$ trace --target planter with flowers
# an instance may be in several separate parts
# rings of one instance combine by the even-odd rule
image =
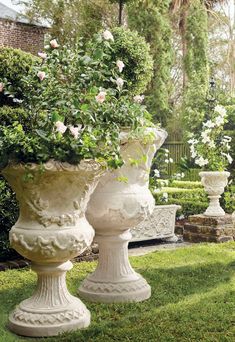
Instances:
[[[149,127],[142,127],[143,115],[135,109],[136,117],[140,120],[134,132],[131,128],[133,124],[128,118],[124,126],[119,120],[121,145],[120,152],[124,164],[117,170],[107,172],[101,179],[88,205],[87,218],[96,230],[95,240],[99,245],[99,262],[96,270],[84,280],[79,289],[79,294],[88,300],[102,302],[118,302],[141,301],[150,297],[151,289],[144,278],[133,270],[128,259],[128,243],[131,238],[130,229],[146,218],[154,209],[154,200],[148,188],[149,180],[149,173],[153,157],[156,151],[163,143],[167,135],[165,131],[154,126],[149,122]],[[121,50],[117,41],[119,36],[124,34],[120,28],[111,33],[105,31],[105,39],[109,41],[102,54],[104,60],[112,66],[113,55],[116,50],[115,60],[118,60],[117,65],[119,69],[120,76],[116,79],[119,95],[129,93],[133,98],[133,109],[138,107],[145,98],[137,93],[147,83],[142,74],[141,81],[141,88],[137,87],[135,80],[131,80],[130,75],[135,78],[138,74],[138,66],[143,67],[144,53],[140,54],[136,34],[132,35],[129,30],[125,36],[125,47],[122,51],[127,51],[128,56],[135,56],[135,48],[138,53],[139,63],[137,64],[135,58],[130,64],[129,57],[118,55]],[[91,46],[97,46],[103,50],[100,44],[102,38],[98,36],[96,43]],[[120,107],[121,113],[126,113],[126,103]],[[147,60],[147,72],[152,64]],[[141,40],[142,46],[146,47]],[[111,74],[111,83],[113,78]]]
[[[226,110],[223,106],[217,105],[214,109],[210,118],[203,123],[200,134],[191,135],[188,142],[190,146],[191,155],[197,165],[198,165],[204,169],[200,173],[201,181],[209,197],[210,201],[209,206],[203,215],[210,216],[225,216],[225,211],[221,208],[219,200],[224,191],[224,188],[227,186],[230,173],[226,171],[227,166],[233,162],[232,158],[230,155],[230,147],[231,137],[224,135],[223,128],[227,120],[227,115]]]
[[[29,336],[49,336],[88,326],[90,321],[90,314],[83,303],[68,292],[65,279],[66,271],[72,268],[70,259],[83,252],[85,248],[91,244],[95,232],[86,219],[85,213],[88,201],[100,177],[107,167],[113,169],[120,167],[124,161],[120,148],[120,127],[128,126],[131,132],[149,126],[148,114],[145,107],[129,98],[123,90],[124,81],[119,76],[121,65],[120,61],[115,63],[117,71],[112,73],[112,81],[107,74],[107,65],[88,55],[80,44],[72,50],[60,45],[53,39],[43,52],[38,53],[43,63],[34,66],[22,81],[23,87],[21,98],[16,98],[16,93],[7,79],[1,80],[3,95],[10,96],[18,106],[24,109],[22,117],[20,110],[18,117],[10,118],[0,125],[0,150],[1,171],[16,193],[20,206],[20,216],[10,233],[10,240],[13,247],[24,256],[32,260],[32,267],[38,274],[37,288],[32,297],[23,301],[10,315],[9,324],[10,329],[19,334]],[[108,39],[104,39],[104,44],[108,44]],[[103,84],[109,85],[104,89]]]

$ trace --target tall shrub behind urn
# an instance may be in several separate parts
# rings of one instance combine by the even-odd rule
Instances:
[[[27,76],[23,77],[22,96],[20,100],[24,109],[23,116],[21,111],[9,121],[0,123],[0,153],[1,171],[16,193],[20,206],[20,216],[10,233],[11,244],[20,254],[32,260],[32,267],[38,274],[37,288],[32,297],[23,301],[10,315],[9,326],[12,331],[27,336],[48,336],[88,326],[90,322],[90,314],[83,303],[67,291],[64,273],[72,267],[69,259],[83,252],[92,241],[94,234],[93,229],[86,219],[85,212],[89,198],[106,167],[117,169],[124,161],[120,152],[120,127],[128,125],[133,133],[137,127],[145,127],[149,125],[148,114],[144,106],[131,100],[122,89],[123,85],[119,77],[120,63],[116,63],[116,68],[113,72],[113,82],[105,90],[101,84],[108,84],[107,73],[108,66],[87,55],[80,43],[72,49],[60,46],[54,38],[43,52],[38,53],[42,64],[34,66]],[[8,79],[0,79],[2,93],[8,95]],[[104,43],[108,44],[110,39],[107,33],[102,36]],[[14,91],[9,95],[14,98]]]
[[[145,279],[133,270],[128,259],[128,243],[131,238],[130,228],[134,227],[152,213],[154,206],[154,200],[148,188],[150,171],[152,159],[156,151],[164,141],[167,135],[165,131],[150,124],[148,128],[139,126],[134,133],[131,129],[131,121],[119,122],[121,145],[120,154],[125,164],[119,169],[107,172],[101,179],[95,192],[88,205],[87,218],[94,227],[96,232],[95,240],[99,243],[99,262],[96,271],[87,277],[79,289],[79,293],[88,300],[103,302],[117,302],[140,301],[150,298],[151,290]],[[136,39],[132,40],[132,33],[129,42],[125,41],[123,49],[119,48],[120,52],[125,51],[125,46],[129,47],[128,52],[118,63],[120,76],[118,85],[120,93],[132,94],[133,86],[137,89],[141,84],[144,91],[143,84],[145,74],[141,74],[139,81],[135,79],[135,72],[139,66],[134,63],[132,71],[129,59],[129,50],[133,55],[143,47],[143,41],[137,43]],[[115,42],[117,32],[120,34],[121,28],[113,34],[109,31],[110,45],[105,47],[105,59],[112,63],[114,52],[120,43]],[[144,100],[144,96],[139,94],[134,96],[132,101],[137,104]],[[149,59],[143,54],[140,58],[147,63]],[[96,44],[103,50],[99,43],[101,40],[98,36]],[[149,64],[144,69],[144,64],[140,65],[147,73]],[[136,116],[140,118],[140,113],[136,112]],[[129,76],[126,81],[125,75]],[[145,49],[147,53],[147,44]]]
[[[230,154],[230,148],[231,137],[224,134],[223,128],[225,123],[227,122],[227,114],[226,110],[223,106],[217,105],[212,110],[208,119],[203,123],[199,134],[190,135],[190,140],[189,140],[191,155],[197,165],[198,165],[204,169],[199,175],[201,176],[201,181],[205,188],[205,189],[209,196],[210,202],[209,206],[203,215],[210,216],[224,216],[225,212],[221,207],[219,201],[220,197],[224,191],[224,189],[228,183],[229,172],[225,172],[228,166],[233,160]]]

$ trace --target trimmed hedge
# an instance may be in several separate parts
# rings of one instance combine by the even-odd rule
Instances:
[[[197,181],[180,181],[174,180],[170,185],[171,187],[187,189],[194,189],[203,188],[203,184],[202,186],[201,182]]]
[[[7,85],[6,87],[9,92],[14,94],[17,99],[21,100],[23,96],[24,85],[22,81],[23,76],[27,75],[31,69],[34,64],[40,63],[40,58],[36,57],[29,53],[25,52],[21,50],[8,47],[0,47],[0,81]],[[7,96],[0,92],[0,106],[5,104],[10,105],[15,105],[11,97]]]

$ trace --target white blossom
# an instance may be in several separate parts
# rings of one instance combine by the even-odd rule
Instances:
[[[225,117],[227,115],[227,111],[226,110],[223,106],[219,105],[217,105],[214,109],[214,111],[220,114],[220,116]]]
[[[195,161],[196,164],[202,167],[203,166],[207,165],[209,163],[208,159],[204,159],[202,156],[197,159]]]
[[[103,33],[103,38],[106,40],[110,40],[114,41],[114,38],[112,34],[109,30],[105,30]]]

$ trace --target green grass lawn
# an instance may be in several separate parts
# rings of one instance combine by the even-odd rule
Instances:
[[[99,341],[105,342],[112,341],[154,342],[187,341],[208,341],[212,342],[235,341],[235,243],[217,244],[203,244],[175,250],[156,252],[140,257],[131,257],[131,262],[135,269],[145,277],[152,287],[152,297],[147,301],[140,303],[135,303],[114,305],[86,303],[92,314],[92,323],[88,329],[65,334],[55,338],[40,339],[40,341],[92,342]],[[6,329],[8,314],[19,302],[29,296],[33,291],[35,285],[36,275],[28,269],[22,270],[12,270],[0,273],[0,342],[31,341],[39,340],[15,336]],[[95,262],[89,263],[85,262],[76,265],[68,275],[68,285],[71,292],[76,295],[77,288],[86,275],[95,268]]]

